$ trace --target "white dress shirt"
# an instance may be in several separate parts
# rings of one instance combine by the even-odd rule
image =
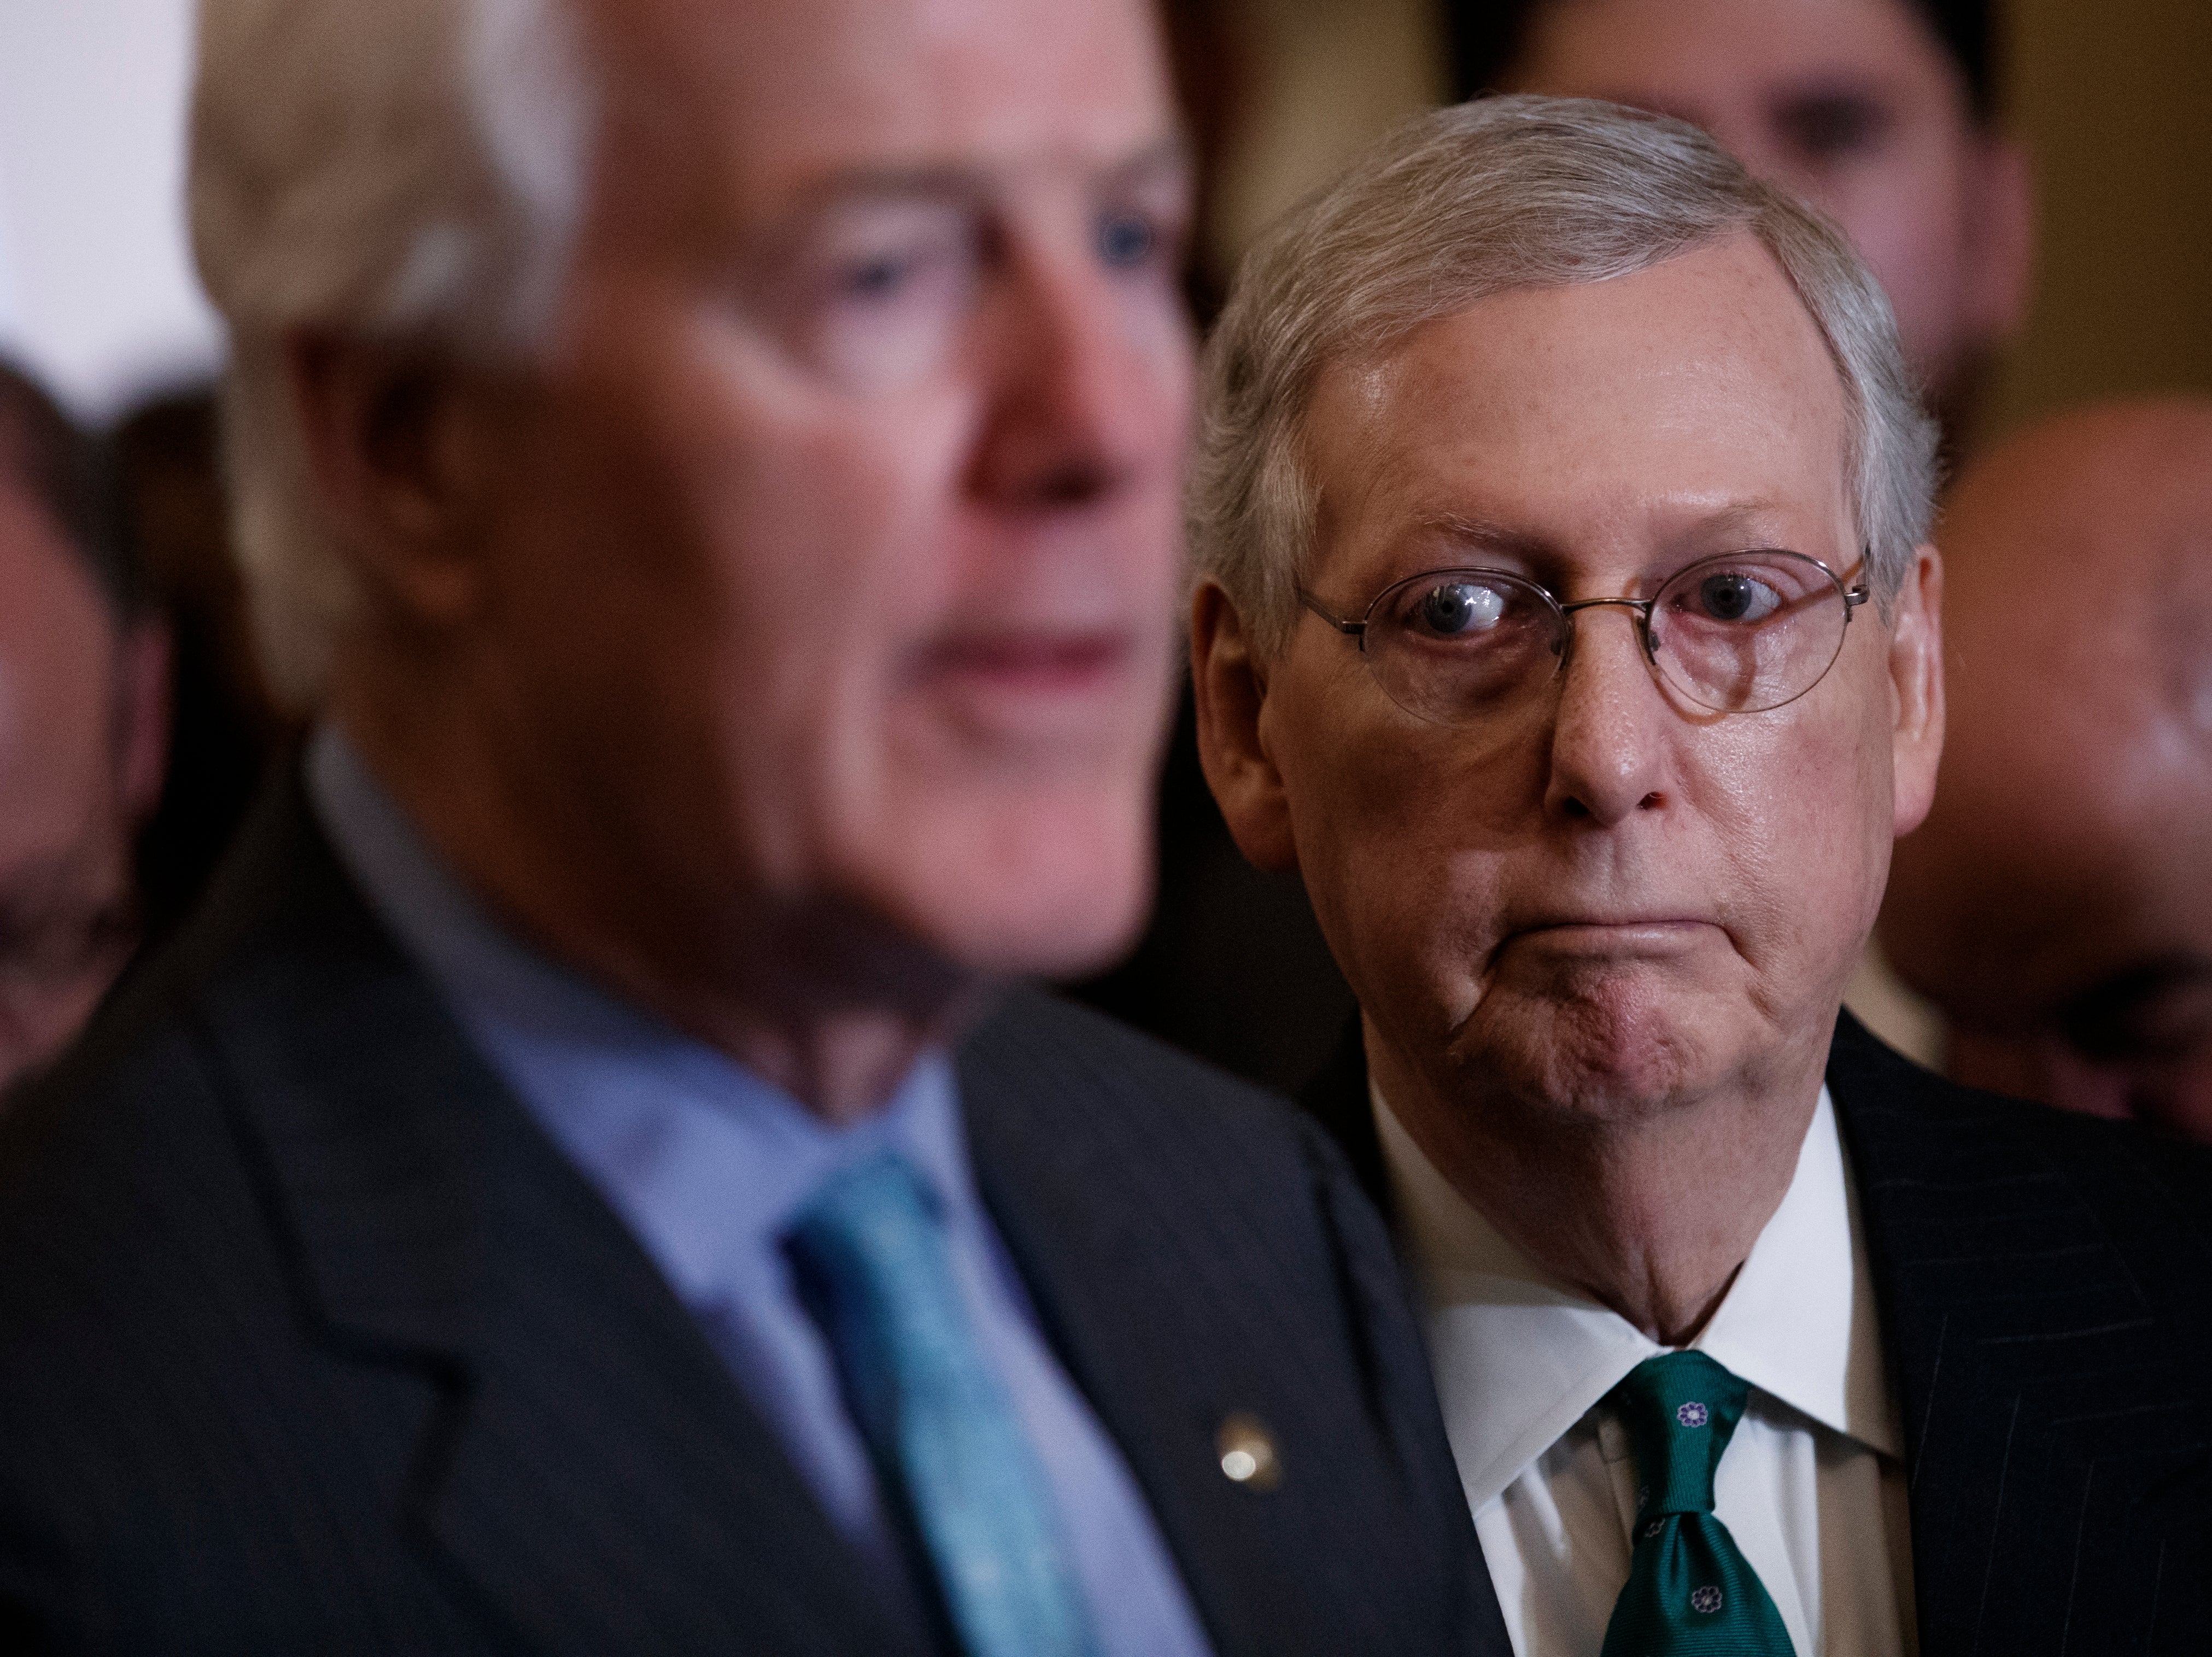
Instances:
[[[1917,1651],[1901,1435],[1887,1380],[1856,1204],[1825,1087],[1787,1193],[1694,1345],[1749,1384],[1748,1405],[1716,1475],[1716,1511],[1771,1596],[1799,1657],[1909,1657]],[[1431,1358],[1452,1448],[1516,1657],[1597,1657],[1614,1603],[1629,1575],[1638,1479],[1628,1433],[1603,1397],[1639,1363],[1663,1350],[1613,1311],[1544,1275],[1464,1200],[1431,1164],[1376,1094],[1374,1111],[1407,1247],[1425,1294]]]

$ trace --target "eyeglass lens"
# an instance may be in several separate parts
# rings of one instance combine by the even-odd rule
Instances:
[[[1652,598],[1646,631],[1651,663],[1674,691],[1698,707],[1718,713],[1764,712],[1796,699],[1819,681],[1839,653],[1850,609],[1840,583],[1816,561],[1785,551],[1754,551],[1700,561],[1671,577]],[[1389,588],[1369,613],[1364,643],[1381,685],[1398,704],[1421,717],[1454,725],[1478,724],[1509,716],[1550,682],[1571,646],[1573,622],[1541,587],[1504,573],[1466,569],[1428,573]]]

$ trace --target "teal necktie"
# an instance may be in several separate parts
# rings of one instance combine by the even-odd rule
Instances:
[[[1640,1482],[1631,1573],[1608,1623],[1601,1657],[1790,1657],[1794,1648],[1774,1604],[1725,1526],[1714,1514],[1714,1473],[1746,1407],[1747,1384],[1702,1353],[1685,1350],[1641,1363],[1608,1396],[1631,1434]]]
[[[1003,1387],[980,1350],[950,1266],[939,1207],[906,1160],[888,1152],[833,1178],[799,1216],[787,1240],[804,1296],[816,1306],[838,1357],[848,1402],[884,1487],[901,1508],[965,1657],[1094,1657],[1088,1611],[1061,1545],[1050,1488]]]

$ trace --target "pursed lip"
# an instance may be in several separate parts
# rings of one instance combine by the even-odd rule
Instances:
[[[1698,946],[1721,930],[1714,921],[1682,915],[1591,916],[1562,915],[1518,926],[1507,934],[1504,944],[1524,942],[1540,949],[1563,953],[1627,955],[1668,954]]]

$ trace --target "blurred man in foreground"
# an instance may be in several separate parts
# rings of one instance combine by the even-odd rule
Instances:
[[[1836,220],[1868,263],[1893,305],[1908,363],[1951,418],[1977,365],[2024,322],[2033,252],[2033,194],[2025,156],[1996,127],[1990,0],[1512,0],[1453,9],[1459,70],[1467,87],[1604,98],[1677,116],[1705,128],[1756,174],[1796,193]]]
[[[167,740],[167,645],[161,626],[138,617],[117,545],[104,525],[89,446],[41,388],[17,371],[0,366],[0,1087],[46,1063],[79,1031],[128,959],[137,932],[131,838],[161,792]]]
[[[1879,932],[1892,964],[1948,1018],[1948,1070],[1965,1083],[2102,1115],[2133,1115],[2212,1140],[2212,400],[2191,398],[2100,406],[2057,417],[2014,437],[1964,474],[1948,502],[1943,530],[1948,588],[1951,731],[1929,821],[1900,844]]]
[[[1472,1541],[1385,1235],[1316,1128],[1094,1017],[1002,986],[1096,962],[1125,941],[1144,903],[1149,792],[1170,673],[1190,344],[1176,287],[1188,187],[1147,11],[1137,0],[597,1],[211,0],[204,9],[191,185],[200,268],[232,333],[231,443],[242,551],[276,683],[326,713],[306,764],[263,804],[198,924],[22,1106],[0,1144],[0,1616],[23,1640],[96,1650],[920,1653],[1011,1657],[1460,1650]]]
[[[1926,544],[1935,450],[1877,288],[1834,233],[1684,124],[1584,101],[1500,98],[1417,121],[1255,250],[1211,345],[1194,498],[1194,659],[1206,769],[1242,847],[1263,866],[1298,869],[1363,1013],[1348,1048],[1310,1098],[1392,1210],[1429,1302],[1431,1349],[1462,1481],[1516,1654],[2060,1651],[2070,1617],[2109,1650],[2197,1650],[2211,1603],[2204,1445],[2212,1431],[2212,1158],[2106,1124],[1972,1094],[1910,1066],[1838,1013],[1844,983],[1877,913],[1893,839],[1929,810],[1943,729],[1936,555]]]

